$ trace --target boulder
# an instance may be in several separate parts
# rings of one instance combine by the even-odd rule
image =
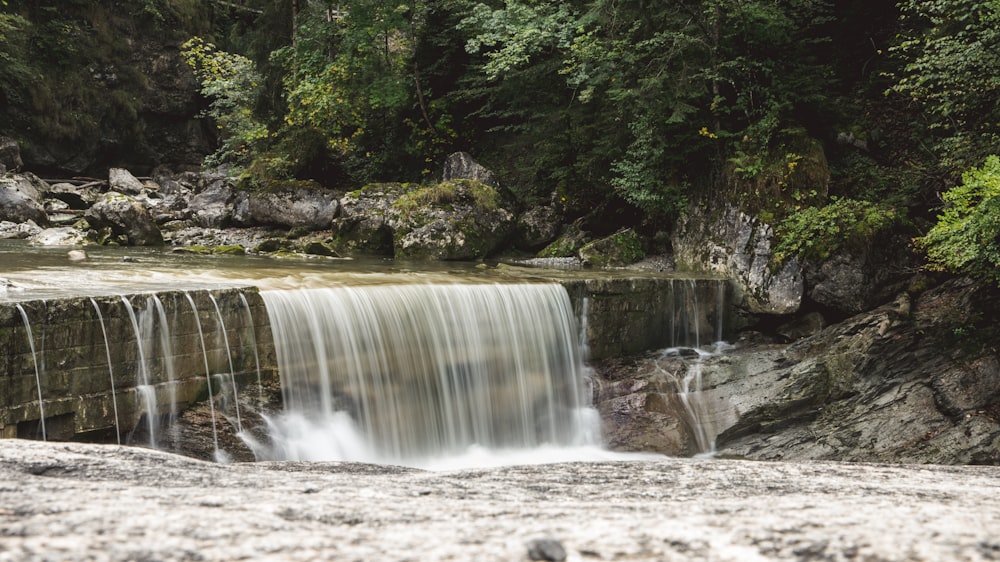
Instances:
[[[804,280],[801,266],[797,259],[792,259],[776,268],[772,259],[772,241],[775,233],[770,225],[743,212],[733,205],[718,209],[705,204],[694,204],[690,206],[678,222],[672,235],[672,243],[678,270],[712,274],[733,279],[737,290],[737,306],[752,314],[792,314],[800,308],[804,292]]]
[[[224,176],[215,178],[205,188],[190,199],[189,208],[192,219],[197,225],[208,228],[222,228],[228,226],[232,222],[233,210],[233,205],[235,198],[232,179]]]
[[[393,230],[389,223],[390,212],[394,203],[403,192],[403,186],[395,183],[369,184],[359,190],[346,194],[340,201],[341,215],[334,226],[337,237],[337,247],[340,252],[350,254],[355,253],[392,256],[394,251],[393,246]]]
[[[537,253],[539,258],[572,258],[577,259],[579,249],[583,247],[590,239],[590,235],[580,227],[579,221],[565,227],[562,233],[553,241],[547,246]]]
[[[0,178],[0,221],[8,221],[19,223],[31,220],[38,224],[47,224],[48,220],[40,199],[40,186],[45,186],[44,182],[32,174],[7,174]]]
[[[164,245],[164,239],[153,218],[146,208],[133,198],[119,193],[109,192],[101,197],[87,212],[85,216],[95,229],[109,228],[113,234],[125,237],[129,245],[148,246]]]
[[[8,221],[0,221],[0,239],[25,239],[35,235],[43,230],[33,221],[30,220],[22,223],[16,223]]]
[[[9,137],[0,136],[0,173],[9,171],[14,172],[19,171],[23,165],[18,142],[14,139]]]
[[[76,228],[67,226],[63,227],[46,228],[28,238],[32,244],[40,246],[75,246],[87,244],[87,238],[85,233]]]
[[[329,190],[299,188],[270,192],[242,192],[236,195],[233,222],[246,226],[276,226],[309,230],[321,230],[330,228],[340,209],[340,205],[337,195]]]
[[[537,251],[554,241],[559,235],[563,220],[561,209],[555,204],[532,206],[520,215],[517,222],[517,245],[519,249],[530,251]]]
[[[447,157],[443,166],[442,181],[446,182],[461,179],[477,181],[494,188],[499,188],[499,183],[494,173],[477,162],[467,152],[456,152]]]
[[[642,242],[634,230],[630,229],[623,229],[610,236],[591,242],[581,247],[578,253],[583,264],[600,267],[619,267],[635,263],[644,257]]]
[[[127,170],[120,168],[111,168],[109,171],[109,182],[110,190],[118,192],[123,194],[135,196],[143,192],[144,188],[143,183]]]
[[[394,233],[394,250],[396,257],[445,260],[482,259],[498,249],[514,233],[515,217],[496,188],[475,180],[456,180],[407,190],[393,203],[388,222]]]

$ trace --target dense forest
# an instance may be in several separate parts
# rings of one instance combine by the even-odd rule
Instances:
[[[932,266],[1000,282],[1000,23],[1000,0],[825,1],[821,0],[342,0],[72,0],[52,1],[0,0],[0,133],[21,140],[30,156],[33,145],[118,136],[105,161],[129,157],[122,150],[156,129],[142,118],[151,73],[135,63],[149,40],[172,44],[200,87],[203,116],[216,135],[205,164],[228,164],[248,190],[307,180],[334,189],[350,189],[373,181],[430,181],[449,152],[466,150],[494,171],[523,207],[558,200],[569,216],[608,233],[626,224],[648,234],[667,229],[685,206],[725,198],[778,227],[777,256],[824,257],[843,244],[869,243],[888,231],[907,232]]]

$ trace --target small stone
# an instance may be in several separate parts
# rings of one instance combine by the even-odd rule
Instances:
[[[67,255],[70,261],[81,261],[85,260],[89,257],[86,252],[82,250],[72,250],[67,253]]]
[[[528,556],[530,560],[539,561],[544,561],[561,562],[566,560],[566,552],[560,541],[552,538],[545,538],[541,539],[535,539],[528,543]]]

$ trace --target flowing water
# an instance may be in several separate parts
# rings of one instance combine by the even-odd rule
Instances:
[[[45,423],[45,414],[40,370],[38,357],[36,352],[34,339],[29,318],[26,311],[21,305],[17,305],[16,307],[20,314],[25,327],[31,351],[32,360],[34,368],[40,418],[40,426],[41,436],[43,440],[47,440],[47,435]]]
[[[118,410],[117,395],[115,387],[113,363],[110,348],[106,326],[104,320],[103,314],[96,300],[91,297],[90,301],[94,309],[100,324],[108,366],[108,371],[110,382],[111,395],[113,407],[115,435],[118,444],[121,444],[120,423]]]
[[[69,278],[78,294],[107,295],[164,290],[257,286],[265,303],[277,357],[284,410],[264,413],[268,434],[240,433],[259,459],[364,461],[437,468],[635,457],[602,450],[599,414],[592,406],[586,343],[589,298],[581,298],[576,315],[564,285],[525,274],[499,274],[463,265],[325,261],[318,263],[254,258],[203,258],[139,251],[139,262],[122,263],[120,253],[95,248],[86,264],[68,263],[64,256],[45,250],[31,260],[18,261],[19,254],[0,242],[0,254],[7,266],[2,275],[24,291],[0,295],[0,301],[64,295]],[[159,298],[152,294],[138,318],[129,298],[121,296],[138,348],[136,391],[142,394],[151,447],[157,447],[160,404],[149,372],[152,353],[172,358],[170,321]],[[208,396],[216,461],[230,458],[220,447],[217,401],[233,399],[236,404],[235,427],[242,429],[235,372],[224,313],[210,292],[218,334],[228,356],[228,373],[211,373],[205,332],[191,293],[183,293],[194,315]],[[670,337],[680,345],[699,346],[697,287],[694,281],[671,282]],[[697,423],[697,377],[678,382],[678,392],[692,420]],[[164,359],[172,422],[177,417],[172,360]],[[256,342],[250,305],[242,294],[240,310],[250,328],[249,341]],[[264,406],[259,357],[254,345],[258,401]],[[107,351],[109,375],[113,378],[111,354]],[[42,385],[35,366],[40,401]]]

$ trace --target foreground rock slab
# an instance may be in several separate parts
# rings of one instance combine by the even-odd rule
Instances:
[[[0,560],[528,560],[539,544],[559,545],[568,560],[704,560],[727,561],[780,560],[995,560],[1000,558],[1000,469],[992,467],[903,466],[824,463],[773,463],[715,460],[668,459],[661,461],[545,465],[435,473],[402,468],[343,463],[269,463],[218,465],[149,450],[109,446],[0,440]]]

